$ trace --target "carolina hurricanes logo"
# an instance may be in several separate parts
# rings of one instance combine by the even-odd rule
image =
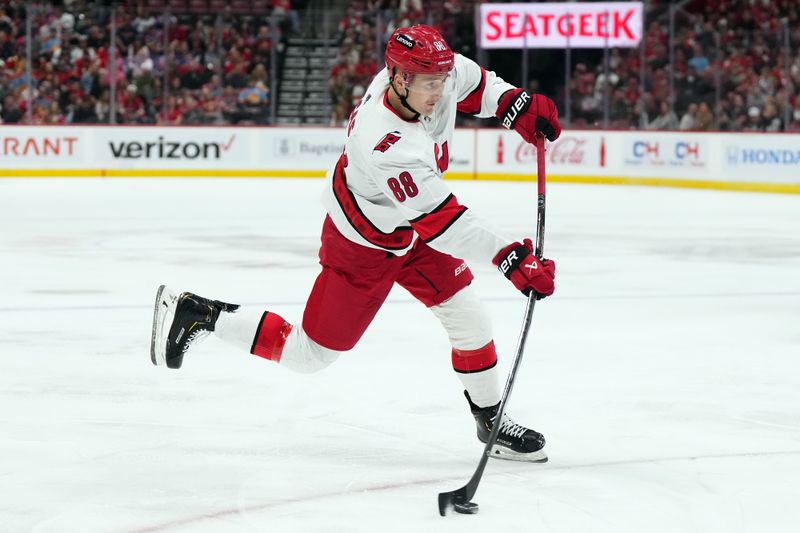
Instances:
[[[394,131],[385,135],[374,148],[373,151],[385,152],[398,141],[399,141],[401,137],[398,131]]]

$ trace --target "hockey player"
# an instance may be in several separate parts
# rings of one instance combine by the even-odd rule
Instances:
[[[209,332],[250,352],[298,372],[317,372],[334,362],[341,352],[353,349],[396,282],[431,310],[445,328],[452,346],[452,364],[465,389],[466,400],[477,423],[478,438],[485,443],[495,422],[501,425],[493,456],[528,461],[546,461],[544,436],[505,417],[496,420],[501,395],[496,354],[489,318],[470,284],[473,276],[465,261],[492,262],[521,292],[546,297],[554,292],[555,262],[533,256],[531,239],[513,242],[461,204],[441,177],[447,169],[457,110],[480,117],[499,117],[504,127],[515,130],[529,143],[538,132],[555,141],[561,131],[555,105],[548,97],[518,89],[465,57],[453,53],[439,33],[431,27],[420,25],[396,30],[386,46],[386,68],[377,74],[349,119],[345,148],[326,181],[323,199],[328,214],[322,226],[319,257],[322,268],[308,299],[301,324],[292,324],[271,310],[252,318],[237,312],[238,306],[160,287],[156,298],[151,355],[153,363],[179,369],[189,345]]]

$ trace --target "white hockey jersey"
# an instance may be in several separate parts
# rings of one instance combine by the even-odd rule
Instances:
[[[462,55],[456,55],[454,68],[447,79],[443,98],[438,101],[431,116],[410,120],[402,118],[387,102],[389,75],[386,67],[376,75],[351,117],[344,151],[328,178],[323,197],[323,203],[337,229],[350,240],[364,246],[386,250],[398,255],[407,253],[417,237],[435,249],[459,258],[488,262],[512,240],[501,235],[486,222],[461,205],[441,177],[448,167],[457,110],[481,117],[494,117],[501,94],[514,87]]]

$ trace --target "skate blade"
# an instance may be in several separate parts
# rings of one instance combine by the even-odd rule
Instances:
[[[523,453],[515,452],[504,447],[495,446],[492,450],[490,457],[498,459],[524,462],[541,463],[545,463],[549,460],[544,450],[528,453]]]
[[[151,340],[151,362],[158,366],[165,365],[166,361],[166,347],[168,331],[173,319],[176,307],[177,297],[174,292],[169,289],[165,285],[161,285],[158,289],[156,296],[154,310]]]

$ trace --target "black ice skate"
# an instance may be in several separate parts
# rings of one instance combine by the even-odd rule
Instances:
[[[157,292],[155,304],[151,344],[151,359],[154,365],[164,365],[176,369],[181,367],[184,354],[193,343],[203,338],[213,331],[220,312],[234,312],[240,306],[203,298],[186,291],[178,296],[168,288],[161,284]]]
[[[542,463],[548,460],[547,456],[543,450],[545,443],[544,436],[537,432],[515,423],[511,418],[504,414],[501,423],[497,439],[491,451],[491,456],[496,458],[521,461],[536,462]],[[492,430],[499,407],[499,403],[494,406],[482,408],[473,403],[468,393],[464,391],[472,413],[476,420],[478,437],[481,442],[486,443]]]

